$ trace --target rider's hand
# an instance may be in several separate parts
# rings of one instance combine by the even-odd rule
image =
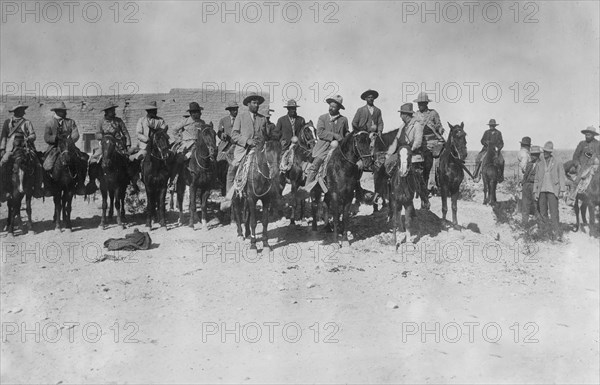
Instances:
[[[341,141],[343,138],[340,134],[334,133],[333,136],[334,139],[338,141]]]
[[[247,145],[248,147],[252,147],[256,146],[254,139],[251,138],[247,140]]]

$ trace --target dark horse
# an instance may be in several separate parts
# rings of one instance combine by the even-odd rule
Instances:
[[[393,142],[399,130],[398,129],[379,135],[375,138],[374,151],[375,156],[373,170],[373,179],[375,183],[375,191],[382,199],[382,206],[386,207],[386,200],[389,196],[389,192],[388,177],[384,166],[385,156],[389,148]],[[373,209],[375,213],[379,210],[377,203],[373,202]]]
[[[207,225],[207,203],[211,190],[214,186],[216,174],[216,157],[217,153],[216,136],[212,122],[209,124],[205,124],[197,133],[196,143],[191,153],[191,157],[187,166],[183,168],[177,182],[177,200],[179,212],[179,224],[183,226],[183,201],[186,185],[190,186],[189,203],[189,227],[193,228],[196,220],[197,220],[196,199],[198,191],[201,200],[202,222],[202,227],[206,229]]]
[[[63,134],[57,134],[56,139],[58,153],[50,174],[46,180],[49,188],[52,194],[55,208],[54,212],[53,221],[55,225],[55,230],[60,231],[60,224],[61,214],[67,232],[71,232],[72,228],[71,217],[72,201],[75,191],[78,178],[83,176],[78,174],[82,168],[78,166],[77,150],[74,143],[70,137]]]
[[[252,157],[249,164],[246,184],[240,193],[235,191],[232,201],[232,208],[236,220],[238,237],[243,238],[241,222],[245,222],[245,237],[250,236],[251,243],[250,250],[256,251],[256,236],[257,214],[256,205],[259,200],[262,204],[262,232],[263,254],[268,254],[271,250],[268,240],[268,234],[269,212],[272,205],[280,193],[280,180],[278,159],[281,151],[281,145],[279,141],[270,141],[258,140],[254,149],[247,155]],[[244,168],[245,159],[239,167]]]
[[[292,204],[290,218],[290,226],[295,226],[295,220],[303,218],[305,201],[304,199],[300,200],[297,195],[299,187],[303,186],[305,182],[303,164],[309,164],[313,161],[312,154],[312,150],[316,142],[315,136],[313,132],[314,128],[313,122],[309,121],[296,134],[296,139],[292,138],[293,154],[293,158],[291,168],[286,172],[281,174],[282,184],[282,192],[285,185],[285,180],[288,179],[291,185],[291,190]],[[300,209],[298,211],[298,205],[300,205]]]
[[[450,130],[448,138],[440,155],[438,171],[439,185],[441,190],[442,208],[442,216],[445,221],[448,209],[447,206],[447,198],[451,197],[452,215],[452,223],[457,226],[457,203],[460,186],[464,178],[463,164],[467,156],[467,147],[466,134],[464,130],[464,121],[459,125],[452,125],[448,123]]]
[[[586,211],[589,215],[589,235],[596,235],[600,234],[600,225],[598,229],[595,224],[596,216],[596,206],[600,206],[600,170],[596,170],[588,186],[585,191],[577,194],[574,203],[574,209],[576,217],[576,223],[574,231],[578,231],[588,224],[586,218]],[[567,173],[571,167],[575,167],[571,161],[565,163],[564,168]],[[581,223],[580,223],[580,212],[581,214]],[[577,188],[577,186],[573,186],[572,188]]]
[[[497,161],[499,155],[499,151],[496,147],[489,144],[482,160],[482,176],[484,191],[484,198],[483,205],[488,204],[493,205],[497,203],[496,192],[499,176]]]
[[[412,223],[412,219],[415,215],[415,210],[413,200],[416,191],[418,191],[419,183],[413,170],[411,161],[412,155],[409,144],[400,146],[397,154],[393,155],[398,157],[398,164],[391,173],[392,175],[390,183],[390,212],[392,217],[394,232],[394,244],[397,251],[399,244],[397,238],[397,229],[400,228],[403,234],[400,244],[407,240],[412,243],[414,239],[411,235]],[[402,208],[405,210],[405,224],[403,224],[401,216]]]
[[[325,194],[324,201],[333,217],[333,242],[338,243],[338,234],[342,234],[342,247],[349,246],[346,230],[350,212],[350,208],[361,173],[357,164],[358,160],[363,160],[365,168],[371,167],[372,160],[370,135],[364,131],[347,134],[334,150],[326,166],[326,180],[328,192]],[[321,185],[317,183],[312,191],[312,211],[313,217],[312,230],[317,231],[317,218],[318,208],[322,193]],[[342,218],[340,223],[340,213]]]
[[[146,226],[151,229],[153,217],[156,219],[161,227],[166,226],[166,215],[165,211],[167,186],[173,164],[174,156],[170,149],[169,137],[166,131],[159,129],[150,131],[149,139],[146,147],[147,151],[142,164],[142,177],[145,187],[147,199]]]
[[[28,218],[27,224],[27,228],[24,233],[32,229],[32,216],[31,201],[34,190],[35,176],[35,170],[37,159],[36,153],[32,150],[26,147],[24,136],[15,137],[12,161],[6,164],[6,173],[10,175],[3,175],[3,181],[6,181],[5,190],[8,194],[7,206],[8,206],[7,230],[9,234],[13,235],[16,218],[20,218],[20,210],[23,197],[26,197],[26,210]]]
[[[112,219],[115,208],[116,210],[118,226],[125,228],[123,224],[125,213],[125,194],[129,179],[127,167],[129,160],[126,154],[121,153],[117,147],[119,141],[112,135],[105,133],[101,141],[102,156],[101,165],[102,171],[99,176],[101,195],[102,193],[102,215],[99,227],[105,230],[106,226],[106,212],[108,207],[109,209],[108,219]],[[110,208],[107,201],[108,195],[110,198]]]

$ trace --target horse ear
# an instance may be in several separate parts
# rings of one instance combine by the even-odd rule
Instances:
[[[313,125],[313,121],[311,119],[308,123],[308,125],[312,126]]]
[[[453,127],[448,121],[447,123],[451,131],[453,128]]]
[[[464,122],[461,122],[461,126],[460,124],[461,128],[464,128]]]

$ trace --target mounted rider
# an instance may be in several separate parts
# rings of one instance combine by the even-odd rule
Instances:
[[[80,150],[74,145],[79,139],[80,135],[75,121],[66,117],[68,108],[65,106],[64,102],[60,102],[50,110],[55,114],[46,124],[44,138],[45,142],[49,145],[46,151],[43,166],[46,171],[51,174],[56,160],[60,153],[57,138],[59,136],[63,136],[70,140],[73,145],[71,147],[77,160],[77,176],[76,195],[86,195],[85,181],[87,172],[87,168],[89,156]]]
[[[167,132],[168,131],[168,127],[163,118],[157,116],[158,110],[156,101],[152,101],[143,107],[146,112],[146,116],[139,119],[136,126],[136,134],[138,141],[139,152],[134,155],[133,159],[143,159],[147,153],[147,143],[148,143],[150,134],[160,130]]]
[[[35,146],[36,134],[32,124],[28,119],[24,118],[25,112],[28,106],[20,104],[8,110],[14,115],[4,122],[0,136],[0,167],[4,167],[12,158],[15,145],[15,138],[22,137],[26,142],[26,146],[27,150],[33,152],[35,161],[35,180],[33,196],[38,198],[43,196],[42,179],[43,181],[43,168],[37,156]]]
[[[233,158],[234,147],[231,142],[232,129],[239,110],[239,106],[237,102],[231,100],[225,109],[225,110],[229,111],[229,115],[222,118],[219,122],[217,136],[220,140],[218,147],[218,160],[224,157],[230,162]]]
[[[483,147],[476,157],[476,169],[474,175],[474,181],[478,183],[481,177],[482,159],[490,147],[495,147],[498,151],[498,155],[496,163],[499,175],[498,183],[501,183],[504,179],[504,159],[501,151],[504,145],[502,134],[496,127],[500,124],[497,124],[495,119],[490,119],[488,125],[490,128],[484,132],[481,141]]]
[[[131,144],[131,139],[129,133],[123,120],[116,116],[116,109],[119,105],[109,100],[100,110],[105,114],[98,122],[96,126],[95,137],[100,143],[105,135],[112,135],[117,141],[117,149],[121,154],[126,155]],[[99,145],[90,159],[90,163],[98,163],[102,155],[102,149]]]
[[[230,207],[234,191],[233,186],[238,169],[242,161],[247,153],[251,148],[255,147],[257,142],[266,140],[267,122],[265,117],[258,113],[259,105],[265,101],[263,96],[256,94],[252,94],[243,99],[243,105],[248,107],[248,111],[242,111],[235,120],[234,125],[232,130],[231,141],[234,146],[234,158],[232,163],[228,170],[226,187],[227,191],[225,199],[221,204],[220,209],[225,210]]]
[[[281,134],[282,151],[284,152],[288,150],[292,142],[292,138],[297,136],[306,123],[304,117],[297,115],[297,108],[300,107],[294,99],[290,99],[284,107],[287,109],[287,114],[279,118],[276,125],[278,130]]]
[[[428,107],[428,103],[433,101],[429,99],[427,92],[421,92],[413,102],[417,102],[418,110],[415,114],[415,118],[421,121],[423,125],[423,131],[422,152],[424,167],[423,177],[425,181],[425,187],[427,190],[430,185],[435,186],[435,174],[437,167],[438,159],[445,142],[443,138],[444,130],[440,117],[437,111]],[[429,209],[429,202],[428,199],[424,205],[424,209]],[[430,173],[433,169],[433,174]]]
[[[576,198],[577,194],[586,188],[593,175],[598,171],[600,160],[600,142],[595,137],[599,135],[595,127],[590,126],[580,132],[585,135],[585,139],[579,143],[573,155],[572,159],[577,168],[577,175],[575,179],[571,184],[570,192],[566,198],[566,202],[569,206],[573,206]]]
[[[308,170],[307,179],[304,186],[297,190],[301,199],[306,197],[318,182],[317,175],[329,152],[336,148],[338,144],[349,132],[349,128],[348,119],[340,114],[340,110],[345,108],[343,105],[343,99],[339,94],[332,98],[328,98],[326,102],[329,106],[329,112],[319,117],[316,130],[318,139],[312,151],[313,161]]]
[[[196,143],[198,131],[202,129],[206,123],[201,119],[203,107],[202,107],[196,102],[191,102],[187,111],[190,115],[190,117],[186,118],[175,125],[174,130],[175,141],[174,142],[172,148],[175,154],[175,175],[172,179],[169,185],[171,189],[175,184],[176,186],[178,176],[183,169],[184,165],[189,159],[192,153],[192,150]]]

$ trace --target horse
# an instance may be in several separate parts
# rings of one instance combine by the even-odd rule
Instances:
[[[20,217],[20,210],[23,197],[26,197],[26,212],[28,217],[26,230],[24,232],[31,230],[33,226],[31,214],[32,214],[31,201],[34,190],[35,178],[35,170],[37,159],[36,153],[26,147],[24,137],[20,136],[15,138],[14,145],[13,158],[11,162],[7,164],[6,172],[11,174],[9,178],[3,179],[7,181],[5,188],[9,195],[7,200],[8,214],[6,229],[9,234],[13,236],[16,219]]]
[[[410,145],[401,145],[396,156],[398,157],[398,164],[392,172],[391,170],[390,193],[389,199],[390,203],[390,211],[393,223],[394,244],[397,251],[399,246],[397,238],[397,231],[399,227],[403,235],[401,242],[402,243],[407,239],[411,244],[414,240],[411,235],[412,223],[412,219],[415,215],[415,210],[413,202],[415,195],[419,188],[419,182],[415,179],[417,177],[412,169],[412,164],[411,160],[412,156]],[[405,210],[405,224],[403,224],[401,216],[402,208]]]
[[[346,230],[350,212],[350,206],[354,198],[356,188],[362,171],[357,166],[357,161],[362,160],[365,168],[371,167],[373,156],[371,150],[371,135],[364,131],[347,134],[333,151],[329,160],[326,165],[326,179],[328,192],[323,197],[329,211],[333,214],[333,242],[338,243],[338,234],[342,234],[342,247],[349,246]],[[317,231],[317,220],[318,208],[322,194],[320,183],[316,184],[311,193],[312,199],[312,213],[313,217],[312,228],[313,233]],[[342,218],[340,222],[340,213]]]
[[[446,220],[447,209],[447,198],[451,197],[452,215],[452,221],[455,226],[457,225],[457,203],[460,186],[464,178],[463,164],[467,156],[467,147],[466,134],[464,130],[464,121],[459,125],[452,125],[448,123],[450,130],[447,140],[440,155],[438,170],[437,174],[439,179],[439,184],[441,192],[443,220]],[[493,197],[495,198],[495,191]]]
[[[482,176],[484,191],[484,199],[483,203],[484,205],[488,204],[493,205],[497,203],[496,192],[499,176],[497,161],[500,150],[490,144],[487,149],[482,161]]]
[[[386,207],[386,199],[388,199],[389,195],[388,177],[384,166],[385,156],[389,147],[391,146],[398,133],[399,129],[397,129],[377,136],[376,135],[374,147],[374,155],[375,157],[373,167],[373,178],[375,185],[375,193],[379,195],[382,199],[382,207]],[[373,212],[378,212],[379,208],[377,203],[373,201]]]
[[[52,194],[55,208],[54,213],[53,220],[55,227],[55,231],[61,231],[60,223],[61,215],[67,232],[72,232],[71,214],[72,206],[72,201],[76,188],[78,178],[84,176],[78,175],[81,169],[78,165],[78,161],[74,142],[69,136],[62,134],[57,134],[56,139],[58,153],[50,174],[46,176],[47,185]]]
[[[216,136],[212,122],[201,127],[197,133],[196,144],[192,150],[191,157],[187,166],[183,168],[177,182],[177,200],[179,212],[179,224],[183,226],[183,201],[186,185],[190,186],[189,207],[190,216],[188,226],[193,228],[194,224],[197,219],[196,202],[196,198],[198,190],[201,199],[202,223],[203,228],[207,228],[207,201],[216,178],[216,157],[217,153]]]
[[[127,156],[119,151],[117,147],[119,139],[110,134],[104,134],[101,142],[102,156],[101,165],[102,171],[99,176],[101,195],[102,193],[102,216],[99,228],[106,229],[106,214],[107,208],[109,209],[108,218],[112,219],[114,211],[116,208],[118,226],[125,228],[123,222],[125,218],[125,195],[127,186],[129,182],[129,178],[127,166],[129,160]],[[110,197],[110,206],[109,208],[107,200],[108,196]]]
[[[147,199],[146,222],[146,227],[151,228],[153,218],[156,218],[160,227],[164,227],[166,224],[165,202],[169,177],[173,164],[174,156],[170,149],[169,136],[165,130],[158,129],[150,131],[147,147],[147,153],[142,162],[142,179],[145,186]]]
[[[590,235],[598,234],[600,230],[595,228],[596,212],[596,206],[600,206],[600,170],[596,170],[588,186],[585,191],[577,194],[574,203],[574,209],[576,217],[576,223],[574,231],[576,232],[581,229],[583,230],[585,225],[589,225],[586,218],[586,213],[589,214],[589,222]],[[575,165],[571,161],[564,163],[565,172],[568,174]],[[577,186],[573,186],[572,188],[577,188]],[[580,220],[580,212],[581,214],[581,223]]]
[[[302,165],[308,163],[312,162],[312,150],[316,142],[316,138],[314,134],[314,126],[311,120],[298,131],[292,141],[292,145],[294,148],[294,153],[291,168],[286,172],[281,174],[281,186],[282,192],[288,178],[291,186],[291,192],[292,202],[290,218],[290,226],[295,226],[295,220],[303,218],[305,199],[300,200],[297,195],[298,189],[305,184],[305,179]],[[300,205],[299,213],[300,217],[298,218],[298,205]]]
[[[280,180],[278,159],[281,152],[281,145],[279,141],[268,141],[264,140],[257,140],[256,147],[247,155],[252,157],[248,166],[247,180],[241,192],[235,192],[232,199],[232,209],[236,221],[238,238],[250,237],[251,242],[250,251],[257,252],[256,237],[257,214],[256,205],[259,200],[262,204],[262,241],[263,247],[262,254],[267,255],[271,250],[268,240],[269,211],[272,205],[281,193],[280,188]],[[241,222],[245,222],[245,233],[243,236]],[[244,161],[239,167],[244,168]]]

